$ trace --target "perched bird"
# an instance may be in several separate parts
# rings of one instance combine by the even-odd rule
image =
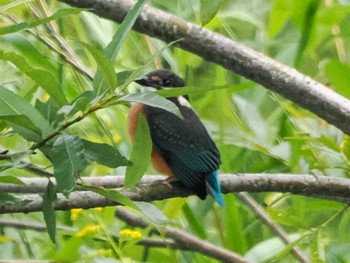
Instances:
[[[222,196],[217,171],[221,163],[220,154],[215,144],[197,115],[192,109],[188,101],[185,97],[170,97],[169,100],[176,104],[180,111],[183,119],[165,110],[140,103],[133,105],[130,111],[128,122],[128,128],[132,141],[136,127],[138,116],[142,111],[149,125],[153,148],[152,151],[152,163],[155,169],[164,174],[169,176],[168,180],[177,178],[178,180],[202,199],[208,194],[212,195],[219,204],[223,207],[224,203]],[[175,74],[167,70],[154,70],[147,74],[146,77],[134,81],[143,86],[152,87],[156,89],[182,87],[186,85],[183,80]]]

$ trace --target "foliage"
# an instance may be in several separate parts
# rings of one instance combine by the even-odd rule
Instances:
[[[85,11],[69,7],[56,1],[5,0],[0,8],[0,152],[9,151],[0,162],[0,181],[21,184],[19,177],[29,177],[35,175],[28,167],[32,165],[54,174],[58,183],[56,188],[50,183],[44,195],[44,212],[25,215],[1,215],[2,219],[47,223],[48,235],[32,230],[23,230],[2,226],[0,234],[0,259],[49,259],[61,261],[133,260],[188,262],[217,262],[200,254],[172,250],[168,248],[144,248],[135,244],[139,238],[152,235],[148,229],[132,229],[114,218],[114,208],[57,212],[55,217],[52,205],[59,191],[67,195],[75,188],[80,177],[106,174],[131,175],[136,171],[126,157],[131,155],[131,160],[144,166],[149,151],[136,142],[133,151],[126,132],[126,119],[129,102],[140,101],[151,104],[155,103],[173,112],[177,110],[162,97],[170,93],[139,93],[138,86],[131,82],[140,75],[160,65],[169,68],[183,76],[189,86],[178,92],[189,95],[192,104],[212,134],[222,154],[221,171],[226,173],[265,172],[300,173],[349,178],[350,147],[349,138],[333,127],[290,102],[241,77],[205,61],[194,55],[152,38],[129,30],[144,1],[140,1],[120,26]],[[328,1],[310,0],[228,1],[184,0],[170,1],[150,0],[148,4],[225,35],[288,65],[321,82],[345,96],[350,97],[348,86],[349,64],[350,3],[346,1]],[[204,201],[192,196],[187,200],[176,198],[147,205],[135,204],[117,192],[86,187],[102,195],[132,207],[155,225],[171,224],[210,242],[244,255],[251,262],[277,261],[282,262],[296,261],[288,252],[292,246],[285,247],[269,228],[255,218],[249,208],[232,194],[224,195],[226,207],[220,208],[209,198]],[[269,215],[289,233],[293,245],[299,245],[314,262],[345,262],[350,260],[348,251],[350,217],[347,209],[340,203],[278,193],[260,193],[253,195]],[[13,196],[0,193],[0,203],[17,202]],[[137,137],[149,143],[149,138],[139,133]],[[137,183],[134,178],[129,177],[129,185]],[[121,232],[119,242],[112,239]],[[148,172],[154,172],[150,166]]]

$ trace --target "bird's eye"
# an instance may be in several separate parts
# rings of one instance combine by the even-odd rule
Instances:
[[[170,84],[170,80],[168,79],[164,81],[164,84],[165,86],[169,86]]]

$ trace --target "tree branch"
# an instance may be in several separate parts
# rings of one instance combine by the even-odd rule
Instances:
[[[342,202],[346,204],[350,204],[350,179],[335,178],[323,176],[317,176],[290,174],[225,174],[218,177],[224,194],[243,191],[254,192],[286,192]],[[184,188],[182,184],[178,182],[172,182],[172,188],[160,183],[154,183],[165,177],[159,176],[144,176],[141,182],[138,186],[131,189],[119,189],[119,192],[135,201],[143,201],[148,202],[156,200],[161,200],[176,197],[186,197],[193,194],[190,190]],[[59,193],[58,200],[55,205],[55,210],[68,210],[74,208],[88,208],[118,205],[116,203],[97,194],[89,191],[82,191],[78,189],[71,193],[68,199]],[[18,202],[12,203],[4,203],[0,204],[0,213],[33,212],[42,210],[42,198],[40,194],[17,194]],[[39,178],[25,179],[21,180],[30,185],[25,186],[6,184],[0,184],[0,192],[6,192],[28,193],[27,188],[38,193],[44,192],[47,182],[46,178]],[[84,183],[96,186],[100,186],[112,188],[122,188],[124,176],[106,176],[104,177],[92,177],[84,178]]]
[[[206,60],[213,62],[258,83],[271,90],[276,92],[306,109],[312,112],[340,129],[344,132],[350,135],[350,101],[330,89],[293,69],[278,62],[262,54],[244,46],[228,38],[202,27],[187,22],[177,17],[158,9],[145,5],[141,14],[135,23],[134,28],[137,31],[160,39],[166,42],[170,42],[181,39],[176,45],[181,48],[191,52],[200,56]],[[98,15],[119,23],[124,19],[134,2],[130,0],[106,1],[108,0],[58,0],[76,7],[87,8]]]
[[[247,193],[242,192],[237,194],[238,198],[242,201],[247,205],[248,205],[257,218],[266,225],[282,240],[284,244],[289,245],[290,243],[289,239],[287,234],[282,227],[275,223],[271,218],[255,200]],[[303,263],[307,263],[310,262],[303,253],[298,246],[294,246],[293,248],[292,246],[290,253],[292,253],[299,261]]]
[[[200,252],[201,254],[209,256],[218,259],[222,262],[248,262],[239,255],[233,252],[214,245],[207,242],[199,239],[181,230],[171,227],[165,227],[165,236],[174,240],[178,243],[183,245],[185,249]],[[116,215],[121,219],[130,225],[145,228],[149,226],[145,221],[122,208],[117,208]],[[154,228],[153,231],[160,234],[158,230]]]

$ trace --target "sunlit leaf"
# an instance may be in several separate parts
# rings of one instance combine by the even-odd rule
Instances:
[[[56,77],[50,72],[44,69],[40,68],[34,68],[27,62],[25,58],[13,52],[4,53],[0,49],[0,60],[7,61],[13,63],[16,67],[24,73],[44,89],[58,105],[63,106],[61,105],[67,104],[67,100],[61,90],[61,87]]]
[[[138,120],[136,129],[134,137],[134,143],[131,154],[130,159],[133,165],[128,166],[126,170],[124,185],[126,187],[131,187],[137,184],[146,171],[149,165],[151,158],[151,154],[152,144],[148,125],[146,120],[144,116],[140,113]]]
[[[170,220],[165,216],[163,212],[154,205],[150,203],[144,202],[134,202],[134,203],[146,217],[154,223],[154,224],[159,225],[165,224],[170,222]]]
[[[140,102],[147,105],[163,109],[173,113],[176,115],[181,116],[181,114],[177,106],[172,102],[160,96],[155,93],[149,92],[142,92],[144,93],[133,94],[129,94],[124,96],[117,100],[119,102]]]
[[[0,35],[12,33],[20,31],[26,29],[32,28],[51,21],[54,20],[58,19],[65,16],[74,14],[78,14],[84,10],[82,9],[70,8],[68,9],[61,9],[52,15],[51,16],[40,19],[35,20],[31,22],[26,22],[18,23],[14,25],[5,27],[0,27]]]
[[[221,0],[214,1],[210,0],[201,0],[200,3],[200,20],[202,25],[205,25],[209,23],[215,16],[219,10],[221,4]]]

